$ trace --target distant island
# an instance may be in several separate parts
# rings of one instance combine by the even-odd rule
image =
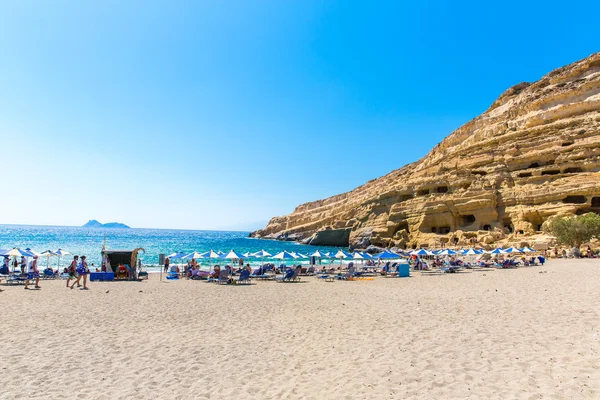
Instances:
[[[81,227],[90,228],[115,228],[126,229],[130,229],[130,227],[124,224],[116,222],[112,222],[103,224],[96,220],[90,220],[85,224]]]

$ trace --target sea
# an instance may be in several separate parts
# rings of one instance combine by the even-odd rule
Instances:
[[[194,252],[202,253],[210,250],[228,252],[233,249],[239,254],[264,250],[274,255],[284,250],[310,254],[318,249],[322,252],[331,251],[337,252],[340,248],[328,247],[319,247],[290,242],[249,238],[249,232],[191,230],[145,229],[91,228],[58,226],[0,225],[0,249],[5,250],[16,248],[24,249],[29,248],[39,253],[48,250],[54,251],[61,249],[72,254],[61,257],[51,257],[42,259],[41,266],[48,264],[54,268],[67,266],[73,255],[85,255],[90,266],[98,267],[101,263],[101,253],[103,245],[108,250],[131,250],[142,247],[146,253],[140,253],[139,257],[144,265],[150,270],[158,268],[160,254],[166,255],[179,252],[187,254]],[[198,260],[206,267],[219,261],[213,260]],[[247,259],[252,264],[259,264],[263,259]],[[307,259],[298,261],[293,263],[308,263]],[[229,260],[220,260],[221,264]]]

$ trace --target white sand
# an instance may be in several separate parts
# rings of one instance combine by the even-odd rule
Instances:
[[[378,278],[374,281],[324,283],[306,277],[307,283],[289,284],[262,282],[246,287],[220,286],[196,281],[158,282],[158,275],[143,283],[92,283],[90,292],[64,289],[64,281],[43,281],[41,291],[24,291],[22,286],[7,288],[0,296],[0,398],[93,398],[97,399],[144,398],[228,398],[389,399],[408,398],[433,399],[600,399],[600,261],[550,261],[545,267],[427,276],[416,274],[411,278]]]

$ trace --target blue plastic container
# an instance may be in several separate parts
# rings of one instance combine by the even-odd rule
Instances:
[[[114,273],[112,272],[91,272],[90,275],[90,281],[114,281]]]
[[[400,263],[398,267],[398,276],[401,277],[409,277],[410,275],[410,267],[408,263]]]

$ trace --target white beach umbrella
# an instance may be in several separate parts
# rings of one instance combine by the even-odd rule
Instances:
[[[321,258],[325,256],[318,250],[317,250],[309,256],[314,257],[316,257]]]
[[[273,258],[281,260],[293,259],[297,259],[298,258],[295,254],[285,251],[283,251],[273,256]]]
[[[529,247],[525,247],[519,250],[524,253],[528,253],[535,252],[535,250],[534,250]]]
[[[261,250],[255,253],[254,252],[254,256],[259,257],[271,257],[272,255],[264,250]]]
[[[54,257],[55,256],[54,252],[50,250],[46,250],[39,254],[39,257],[43,257],[46,258],[47,262],[47,268],[49,268],[49,261],[50,257]]]
[[[344,266],[343,265],[343,259],[348,258],[352,258],[352,256],[347,254],[343,250],[339,250],[335,255],[335,258],[339,258],[340,260],[340,267]]]
[[[445,249],[441,251],[436,255],[442,255],[446,256],[450,255],[454,255],[458,254],[454,251],[450,249]]]
[[[223,258],[228,259],[240,259],[244,256],[237,253],[233,250],[230,251],[230,252],[226,254]]]
[[[504,250],[504,253],[510,254],[517,253],[522,253],[522,251],[517,248],[511,247],[509,248]]]
[[[194,253],[187,254],[181,257],[183,259],[198,259],[203,258],[201,253],[196,252],[192,252]]]
[[[488,252],[488,254],[504,254],[504,250],[501,248],[497,248],[493,250]]]

